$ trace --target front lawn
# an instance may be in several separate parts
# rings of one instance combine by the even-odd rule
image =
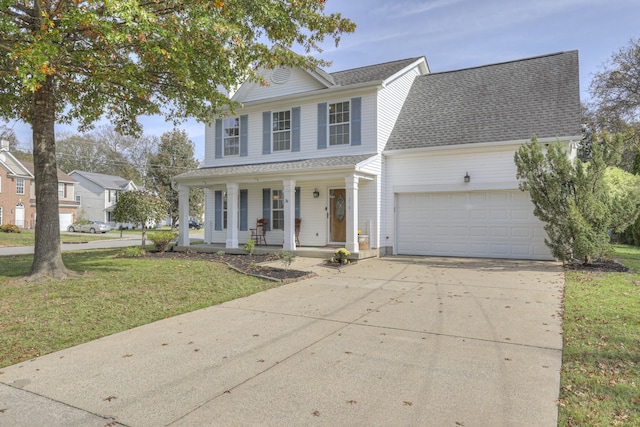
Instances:
[[[623,264],[636,270],[635,272],[622,273],[586,272],[575,271],[567,272],[564,305],[564,340],[558,426],[640,426],[640,331],[640,248],[616,244],[614,257]]]
[[[150,257],[132,258],[118,258],[121,250],[68,251],[62,254],[66,267],[81,274],[66,280],[55,280],[36,283],[28,283],[20,276],[28,272],[32,262],[32,255],[0,257],[0,333],[2,344],[0,348],[0,367],[6,366],[158,320],[210,306],[275,287],[280,283],[243,275],[220,263],[195,259],[162,259]]]

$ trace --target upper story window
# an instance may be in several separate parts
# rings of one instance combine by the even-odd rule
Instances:
[[[224,156],[232,156],[239,155],[240,151],[240,131],[239,118],[227,118],[223,120],[223,134]]]
[[[66,198],[66,184],[62,183],[58,183],[58,195],[60,199],[65,198]]]
[[[0,177],[0,194],[2,191],[2,177]],[[1,221],[0,224],[2,224]]]
[[[273,151],[283,151],[291,149],[291,111],[282,111],[278,112],[274,112],[272,116],[273,144]]]
[[[118,197],[118,193],[117,190],[108,190],[108,202],[113,202],[113,203],[117,202]]]
[[[16,178],[16,194],[23,195],[25,194],[25,187],[24,178]]]
[[[350,142],[350,105],[349,101],[345,101],[331,104],[329,104],[329,146],[342,145],[348,145]]]

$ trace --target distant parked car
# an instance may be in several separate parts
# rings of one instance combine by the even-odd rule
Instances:
[[[201,229],[202,225],[201,223],[195,220],[190,220],[189,223],[189,228],[198,230]]]
[[[113,227],[113,229],[118,230],[133,230],[137,227],[132,223],[115,223],[115,227]]]
[[[86,232],[94,234],[95,232],[105,233],[111,230],[111,227],[103,221],[90,221],[85,224],[73,224],[68,227],[68,232]]]

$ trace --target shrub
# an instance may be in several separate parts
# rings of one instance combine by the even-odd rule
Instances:
[[[251,255],[254,252],[255,248],[255,244],[254,240],[250,239],[248,239],[246,244],[245,244],[243,248],[244,250],[245,251]]]
[[[295,255],[285,250],[280,250],[282,251],[275,252],[275,254],[279,259],[282,263],[285,268],[287,271],[289,267],[294,260],[295,259]]]
[[[1,232],[10,233],[21,233],[21,229],[17,226],[12,224],[5,224],[0,226],[0,230]]]
[[[121,256],[126,257],[141,257],[145,255],[145,250],[138,246],[133,246],[135,247],[128,247],[123,250],[121,254]]]
[[[153,243],[155,247],[158,252],[165,252],[169,246],[170,242],[178,236],[178,233],[174,231],[160,231],[149,233],[148,237]]]

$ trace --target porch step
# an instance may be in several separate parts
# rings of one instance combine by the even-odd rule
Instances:
[[[173,251],[182,252],[190,251],[206,253],[214,253],[222,251],[228,254],[245,254],[246,252],[241,248],[226,248],[222,245],[210,244],[198,244],[187,246],[174,246]],[[294,256],[325,259],[330,259],[337,247],[300,247],[293,251]],[[379,249],[371,249],[369,250],[363,250],[356,253],[352,253],[348,259],[356,260],[379,257]],[[254,252],[256,254],[260,254],[273,253],[282,250],[282,246],[256,246]]]

